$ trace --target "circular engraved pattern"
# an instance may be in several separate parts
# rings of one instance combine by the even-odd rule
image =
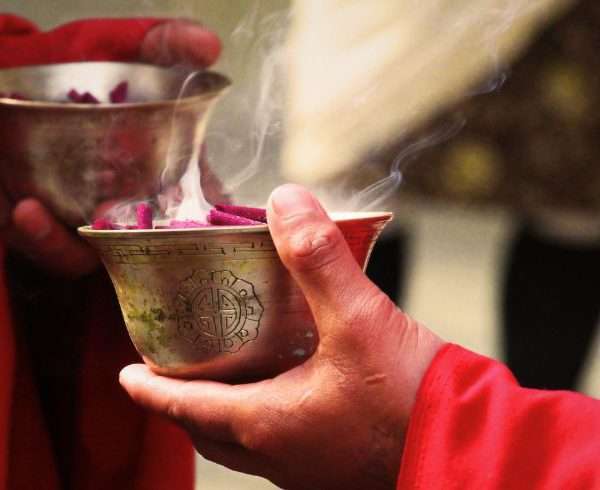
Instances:
[[[237,352],[244,343],[257,338],[259,331],[259,323],[264,309],[255,294],[253,284],[237,277],[230,271],[213,271],[197,270],[180,284],[175,303],[179,335],[203,350],[211,353],[230,352]]]

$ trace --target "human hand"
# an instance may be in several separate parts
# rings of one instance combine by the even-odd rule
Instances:
[[[158,24],[147,32],[140,48],[140,61],[164,66],[168,66],[182,63],[201,68],[210,66],[217,61],[221,51],[221,43],[216,34],[196,22],[183,19],[179,19]]]
[[[235,470],[262,476],[287,489],[393,489],[398,472],[408,420],[421,379],[443,341],[401,312],[362,272],[337,226],[330,220],[314,197],[299,186],[287,185],[276,189],[271,197],[268,212],[269,227],[280,257],[305,295],[319,331],[320,343],[314,355],[303,364],[274,378],[251,384],[231,385],[207,381],[184,381],[157,376],[143,365],[128,366],[121,372],[120,382],[135,401],[180,423],[190,434],[199,453],[211,460]]]
[[[9,198],[10,192],[4,193],[0,186],[0,237],[13,249],[24,255],[40,266],[52,272],[69,277],[78,277],[94,270],[99,262],[97,255],[91,247],[61,222],[57,220],[41,201],[33,197],[14,202]],[[173,20],[158,24],[149,30],[143,40],[139,50],[139,61],[163,65],[183,63],[200,67],[205,67],[215,62],[219,55],[221,48],[220,41],[216,35],[201,25],[187,20]]]

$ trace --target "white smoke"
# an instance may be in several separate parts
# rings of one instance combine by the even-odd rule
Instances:
[[[282,181],[279,171],[285,130],[284,126],[287,89],[288,62],[293,54],[285,43],[292,14],[289,10],[270,13],[261,1],[251,2],[247,12],[226,39],[228,48],[218,66],[220,70],[234,74],[233,85],[226,96],[219,102],[208,127],[205,146],[207,162],[223,184],[225,193],[239,203],[251,205],[264,205],[271,190]],[[465,17],[437,12],[435,18],[445,22],[440,28],[441,36],[430,38],[424,47],[427,56],[419,57],[417,52],[413,57],[418,60],[417,68],[407,69],[407,76],[418,76],[424,86],[431,85],[428,74],[437,73],[434,68],[446,51],[443,46],[453,34],[462,39],[465,29],[477,19],[484,27],[480,45],[472,48],[485,51],[493,68],[491,76],[464,93],[464,97],[487,93],[498,89],[506,79],[506,71],[499,56],[497,41],[530,6],[543,0],[536,0],[529,5],[523,0],[500,0],[494,9],[488,1],[485,13],[478,11],[476,6],[464,10]],[[401,130],[392,138],[376,144],[379,150],[391,145],[401,148],[391,162],[389,176],[376,182],[365,182],[363,190],[348,189],[344,178],[315,190],[325,203],[339,209],[371,209],[384,206],[402,182],[402,170],[416,155],[427,147],[441,143],[458,133],[465,121],[457,118],[416,139],[406,130]],[[210,206],[202,194],[198,155],[194,155],[182,180],[179,192],[161,196],[161,204],[167,203],[166,216],[180,219],[202,219]],[[379,84],[374,84],[348,102],[359,114],[373,95],[380,91]],[[433,3],[414,2],[414,10],[422,16],[434,11]],[[350,49],[342,57],[350,65],[357,62]],[[366,156],[362,165],[382,164],[380,159]],[[358,128],[373,124],[373,119],[354,121]],[[360,54],[365,49],[359,43],[354,49]],[[313,73],[314,77],[327,77],[327,73]],[[169,158],[175,162],[177,155],[171,154]],[[185,84],[180,95],[185,95]],[[443,8],[450,9],[446,1]]]
[[[234,80],[233,86],[226,97],[220,102],[210,123],[206,140],[208,161],[222,180],[227,194],[231,194],[241,202],[259,205],[264,204],[272,187],[276,185],[279,171],[280,151],[284,135],[283,119],[284,115],[286,49],[284,44],[290,12],[284,11],[261,15],[260,2],[255,2],[247,15],[231,34],[230,53],[225,53],[226,65],[235,65],[232,71],[238,73],[239,79]]]

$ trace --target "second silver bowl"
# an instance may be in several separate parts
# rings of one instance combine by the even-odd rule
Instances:
[[[0,99],[0,185],[12,201],[31,196],[41,199],[60,218],[70,225],[79,225],[91,220],[99,206],[110,202],[152,196],[162,187],[177,183],[191,160],[198,156],[204,136],[207,118],[217,98],[229,84],[229,80],[220,74],[209,72],[194,73],[184,69],[162,68],[136,63],[89,62],[71,63],[0,70],[0,93],[20,93],[30,100]],[[91,92],[104,103],[96,105],[66,103],[68,91],[72,89]],[[128,103],[107,104],[108,93],[123,80],[129,83]]]

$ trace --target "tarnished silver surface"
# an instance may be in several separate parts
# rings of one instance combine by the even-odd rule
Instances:
[[[170,376],[211,378],[224,380],[261,377],[280,372],[304,361],[313,353],[318,343],[318,335],[305,299],[278,257],[266,225],[249,227],[215,227],[199,229],[161,230],[97,231],[84,226],[78,230],[99,252],[115,287],[129,334],[136,348],[147,364],[156,372]],[[358,263],[365,267],[372,248],[382,229],[391,218],[391,213],[348,213],[344,218],[336,219]]]
[[[22,94],[33,101],[0,99],[0,183],[10,199],[15,200],[28,196],[40,197],[62,220],[73,225],[79,225],[92,218],[97,207],[115,200],[153,196],[161,185],[168,185],[178,182],[190,160],[199,154],[208,115],[216,99],[229,84],[228,78],[213,72],[199,72],[193,75],[188,71],[133,63],[88,62],[51,65],[0,70],[0,92]],[[123,80],[129,83],[128,103],[91,105],[60,102],[66,100],[68,90],[89,91],[105,103],[110,91]]]

